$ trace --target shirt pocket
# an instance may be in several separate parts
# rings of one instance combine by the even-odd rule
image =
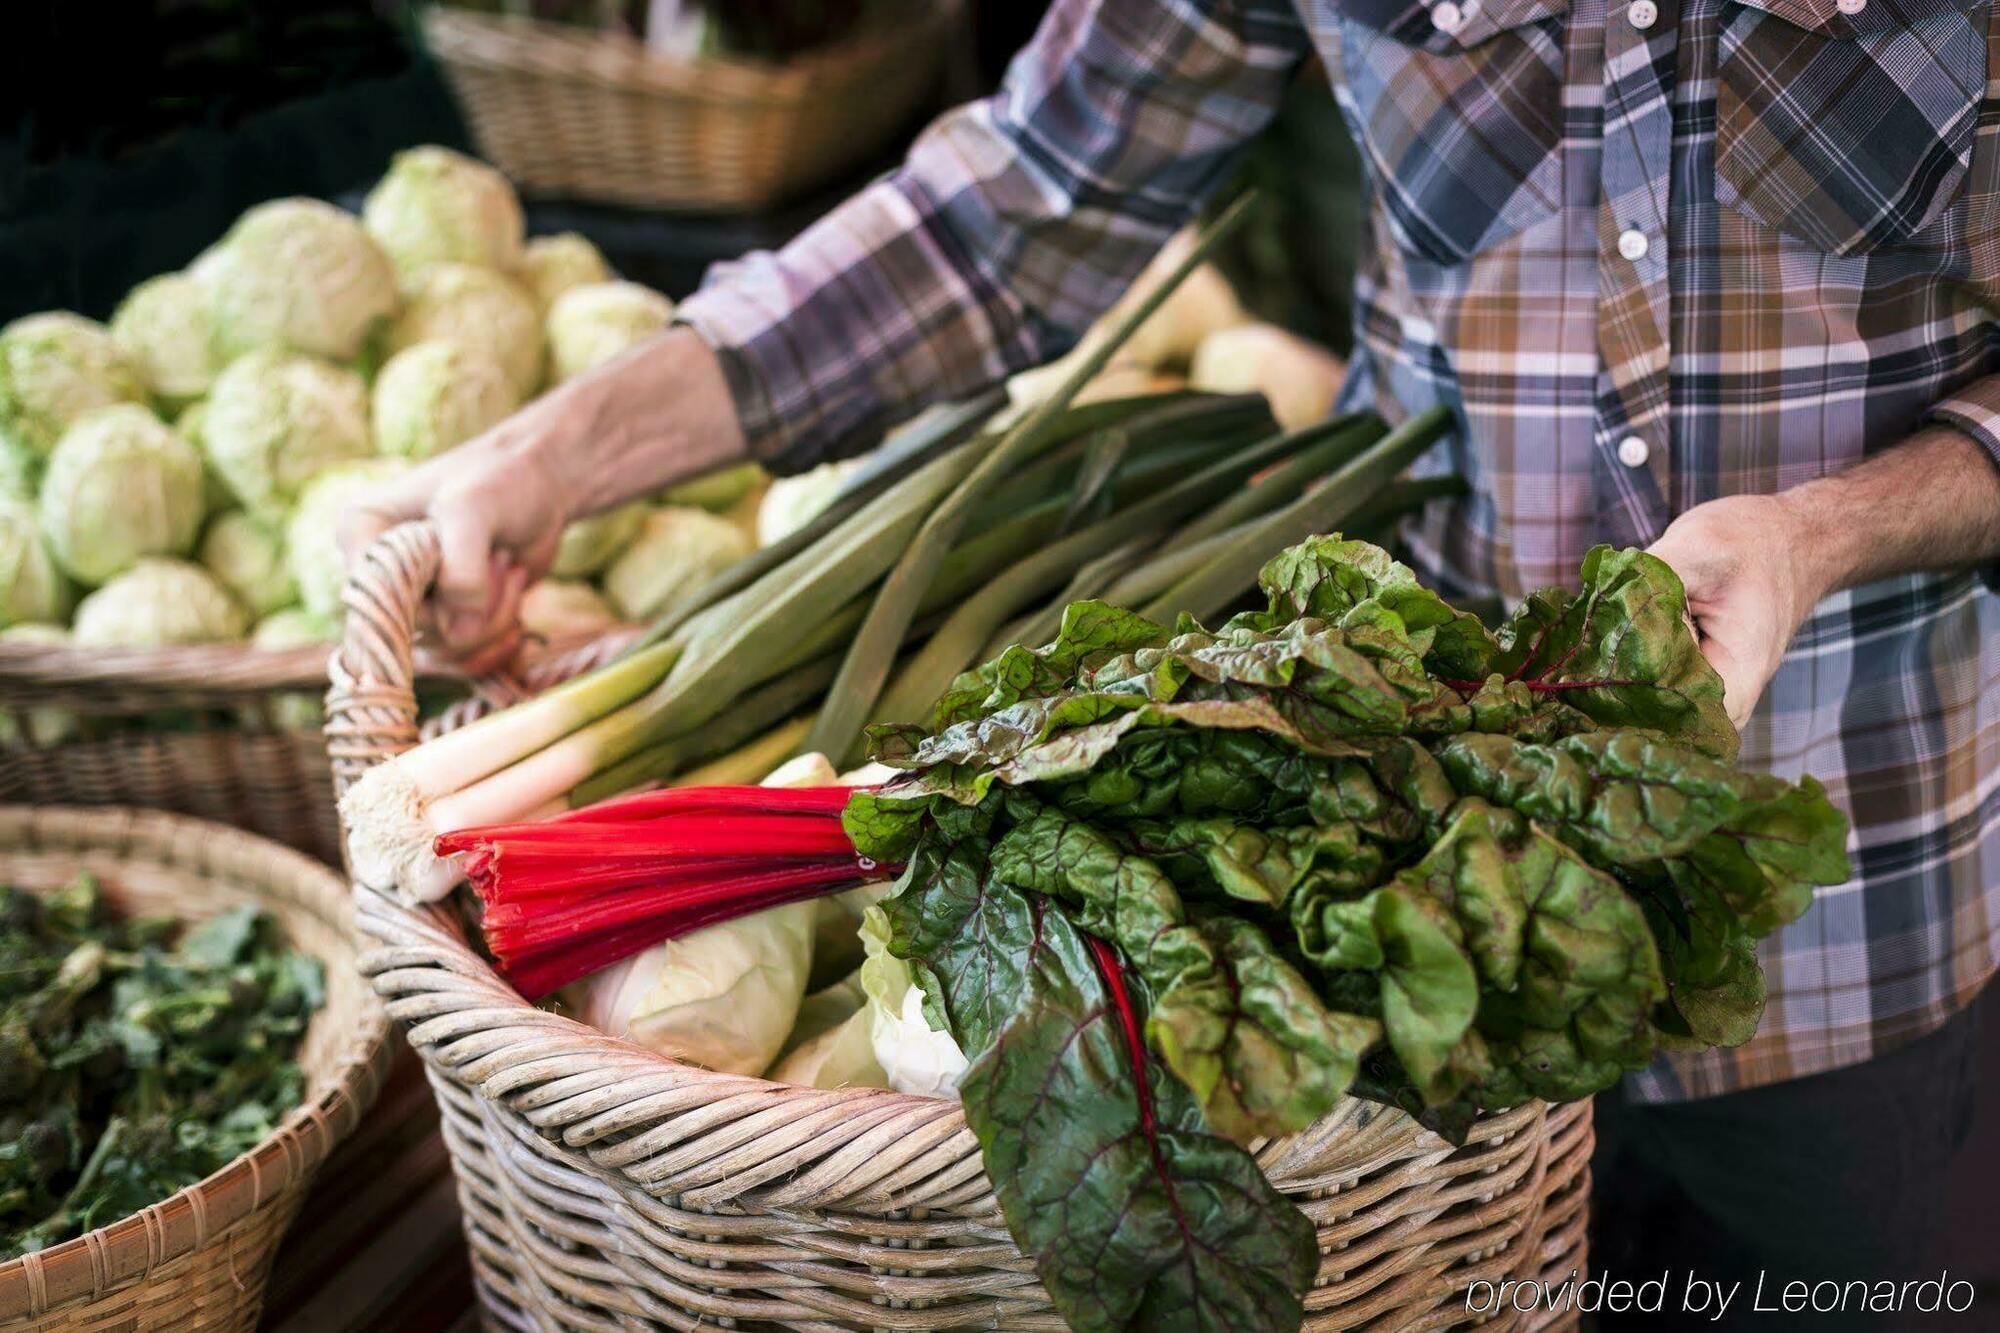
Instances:
[[[1963,191],[1987,72],[1985,4],[1960,0],[1724,0],[1717,56],[1716,194],[1719,203],[1836,256],[1911,242],[1945,213]]]
[[[1441,0],[1434,5],[1404,0],[1351,0],[1336,7],[1339,55],[1347,110],[1394,237],[1403,249],[1440,264],[1458,264],[1552,214],[1560,206],[1563,40],[1569,0]]]

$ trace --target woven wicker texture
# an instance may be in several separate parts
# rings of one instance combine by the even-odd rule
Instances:
[[[0,1329],[248,1329],[255,1326],[272,1256],[318,1167],[374,1101],[390,1062],[389,1031],[383,1008],[357,973],[349,898],[335,873],[305,855],[225,827],[166,814],[126,810],[0,806],[0,881],[38,891],[55,888],[83,869],[98,875],[112,901],[127,912],[203,916],[241,904],[262,905],[280,921],[293,945],[324,962],[328,999],[307,1032],[298,1057],[308,1076],[307,1101],[262,1145],[213,1176],[129,1218],[42,1252],[0,1265]]]
[[[959,7],[954,0],[913,0],[910,18],[781,66],[720,59],[685,61],[653,53],[629,36],[429,5],[422,20],[426,42],[448,77],[481,152],[527,192],[639,206],[715,212],[755,210],[832,180],[876,155],[935,91]]]
[[[425,1063],[440,1103],[485,1315],[493,1326],[529,1329],[740,1326],[809,1329],[1063,1328],[1004,1228],[974,1140],[956,1104],[876,1090],[822,1091],[709,1072],[674,1062],[523,1002],[479,957],[449,909],[408,910],[363,886],[356,895],[359,926],[380,943],[361,962]],[[1317,1225],[1323,1257],[1307,1327],[1422,1329],[1465,1323],[1465,1288],[1478,1278],[1562,1276],[1583,1268],[1590,1137],[1588,1105],[1526,1107],[1481,1121],[1464,1148],[1453,1149],[1398,1112],[1352,1100],[1306,1133],[1261,1146],[1260,1165]],[[417,607],[437,569],[437,539],[423,524],[391,531],[364,560],[348,590],[348,639],[334,660],[328,718],[343,781],[414,742],[409,640]],[[1534,1327],[1510,1311],[1490,1327]]]
[[[0,645],[0,708],[16,715],[30,709],[58,709],[78,716],[86,737],[42,745],[29,733],[0,753],[0,801],[146,807],[179,812],[240,827],[338,864],[340,853],[330,771],[323,745],[314,733],[283,730],[275,720],[274,703],[287,693],[316,697],[325,689],[326,648],[267,652],[238,645],[142,650],[82,650],[21,644]]]

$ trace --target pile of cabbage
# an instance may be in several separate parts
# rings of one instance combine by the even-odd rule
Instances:
[[[667,327],[672,302],[639,284],[618,280],[594,245],[575,233],[526,239],[521,206],[508,180],[485,164],[440,147],[402,152],[356,216],[318,199],[284,198],[254,206],[184,271],[153,277],[130,292],[106,325],[63,310],[30,314],[0,328],[0,641],[121,650],[238,642],[278,650],[337,640],[343,571],[336,532],[339,513],[369,488],[492,427],[546,387],[619,355]],[[649,618],[752,547],[759,472],[752,466],[575,525],[566,533],[553,577],[529,594],[529,629],[552,639],[595,632],[616,621]],[[40,744],[59,739],[70,724],[53,714],[29,727]]]

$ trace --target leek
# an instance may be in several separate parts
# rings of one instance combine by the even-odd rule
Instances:
[[[973,507],[992,485],[1045,447],[1052,428],[1071,401],[1194,269],[1247,219],[1255,195],[1246,193],[1203,229],[1179,264],[1122,318],[1090,353],[1080,358],[1056,391],[998,440],[950,494],[933,510],[884,582],[850,649],[806,746],[828,756],[849,754],[885,683],[897,649],[925,591]]]
[[[1206,564],[1142,607],[1142,613],[1155,620],[1170,621],[1184,612],[1204,621],[1212,619],[1254,583],[1256,574],[1273,554],[1317,532],[1333,531],[1368,502],[1373,493],[1446,435],[1453,421],[1447,408],[1433,407],[1409,419],[1333,474],[1323,485],[1257,520],[1250,530]]]
[[[965,601],[930,638],[884,693],[875,720],[894,722],[916,720],[976,657],[1002,622],[1038,597],[1056,589],[1081,565],[1199,508],[1204,501],[1299,447],[1299,435],[1276,436],[1203,469],[1162,492],[1060,540],[1005,571]],[[839,767],[854,756],[829,756]]]

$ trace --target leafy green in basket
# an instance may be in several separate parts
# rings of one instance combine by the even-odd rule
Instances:
[[[271,919],[250,907],[225,912],[186,930],[163,918],[112,919],[93,878],[82,876],[48,897],[0,887],[0,1260],[45,1248],[145,1208],[212,1173],[261,1141],[302,1097],[304,1081],[294,1051],[325,990],[319,962],[284,948]]]
[[[927,999],[927,1015],[955,1037],[972,1063],[959,1089],[1010,1226],[1064,1317],[1077,1329],[1291,1329],[1313,1266],[1309,1232],[1262,1180],[1244,1146],[1308,1127],[1347,1092],[1399,1105],[1439,1132],[1462,1138],[1478,1111],[1590,1096],[1665,1048],[1741,1042],[1754,1033],[1764,1000],[1754,941],[1804,912],[1814,888],[1846,878],[1845,823],[1817,784],[1737,771],[1719,681],[1699,654],[1672,570],[1641,552],[1593,551],[1576,594],[1540,593],[1497,635],[1445,602],[1374,545],[1316,537],[1270,559],[1260,577],[1268,604],[1211,630],[1184,613],[1171,625],[1093,601],[1070,605],[1051,644],[1008,649],[953,681],[924,723],[874,729],[874,755],[904,773],[846,802],[845,825],[860,855],[905,869],[883,912]]]

